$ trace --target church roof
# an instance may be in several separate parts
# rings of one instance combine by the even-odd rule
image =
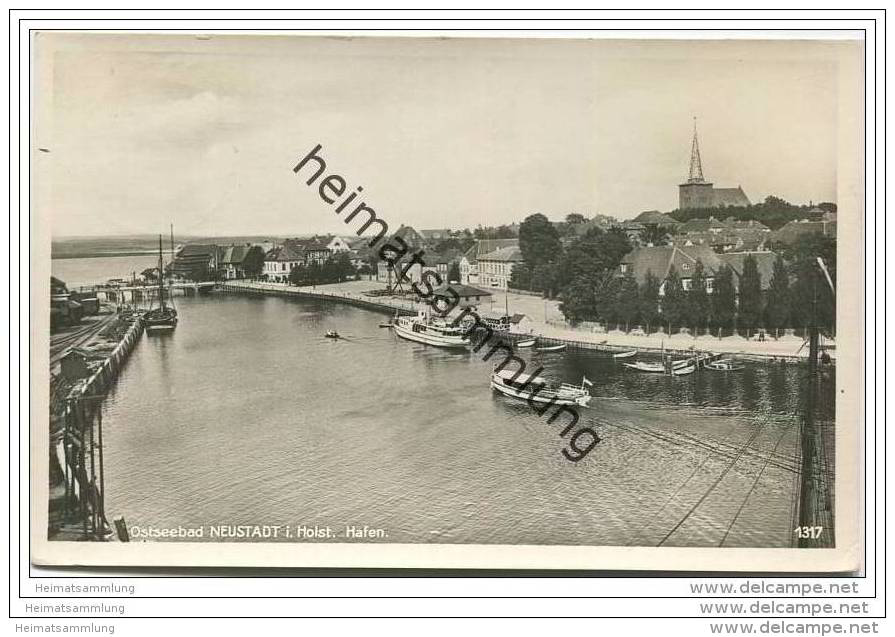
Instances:
[[[714,207],[731,206],[747,206],[752,204],[740,186],[733,188],[712,188]]]

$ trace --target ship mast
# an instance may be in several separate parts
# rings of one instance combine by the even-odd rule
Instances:
[[[162,246],[162,236],[160,233],[159,238],[159,255],[158,272],[159,294],[159,305],[160,309],[165,309],[164,292],[164,283],[163,279],[164,273],[163,255]]]

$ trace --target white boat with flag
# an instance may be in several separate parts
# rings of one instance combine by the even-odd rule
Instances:
[[[586,408],[592,396],[586,388],[593,385],[585,376],[580,386],[563,383],[558,387],[549,387],[544,380],[535,376],[523,374],[510,370],[502,370],[491,373],[491,387],[502,394],[517,399],[540,403],[549,403],[559,405],[577,405]]]

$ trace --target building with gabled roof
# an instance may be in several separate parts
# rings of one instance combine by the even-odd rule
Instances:
[[[505,289],[509,288],[509,283],[514,268],[523,261],[522,253],[520,247],[503,247],[477,257],[478,273],[478,282],[483,285],[488,285]]]
[[[645,246],[636,248],[623,257],[618,273],[623,276],[632,275],[639,285],[643,284],[650,272],[660,280],[660,295],[664,295],[664,284],[673,265],[685,291],[689,289],[697,261],[702,261],[708,289],[710,290],[715,275],[722,264],[718,254],[708,246],[702,245],[683,246],[672,245],[668,246]]]
[[[213,244],[185,244],[177,253],[172,264],[172,272],[174,276],[195,281],[206,281],[216,269],[219,252],[218,246]]]
[[[480,255],[491,253],[501,248],[518,247],[519,243],[518,238],[508,238],[504,239],[481,239],[476,241],[459,259],[459,266],[461,277],[461,283],[468,284],[475,284],[479,282],[479,269],[478,262]]]
[[[221,277],[225,279],[240,279],[250,275],[246,268],[254,268],[253,276],[258,274],[257,269],[259,262],[263,262],[265,253],[260,245],[247,244],[220,246],[217,264]]]

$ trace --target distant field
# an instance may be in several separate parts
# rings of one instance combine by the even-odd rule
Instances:
[[[122,256],[135,256],[156,253],[158,249],[158,235],[130,235],[128,236],[96,237],[66,237],[53,240],[51,246],[51,258],[57,259],[88,258]],[[281,238],[270,236],[243,236],[221,237],[175,236],[175,244],[210,242],[222,245],[245,243],[258,243]],[[170,238],[163,236],[163,248],[166,252],[170,251]]]

